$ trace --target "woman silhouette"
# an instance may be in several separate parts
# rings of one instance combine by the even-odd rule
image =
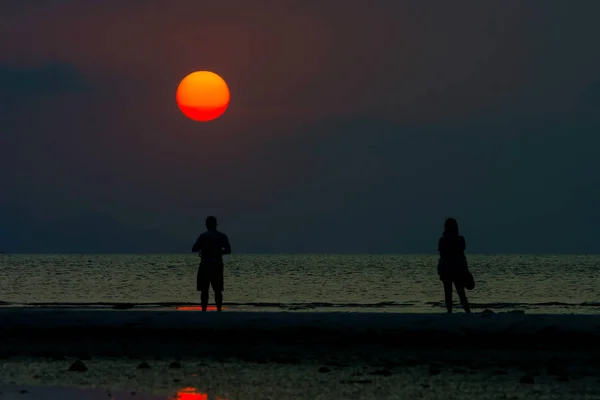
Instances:
[[[458,223],[454,218],[448,218],[445,222],[445,226],[443,234],[438,243],[439,260],[438,265],[438,273],[444,285],[445,301],[448,314],[452,312],[452,285],[453,282],[465,312],[470,313],[470,307],[465,293],[464,280],[468,273],[468,267],[466,258],[464,253],[466,246],[465,238],[459,234]]]

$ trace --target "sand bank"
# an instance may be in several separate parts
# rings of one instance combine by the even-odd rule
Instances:
[[[273,346],[299,348],[411,348],[458,348],[515,349],[582,349],[589,351],[600,349],[600,316],[588,315],[554,315],[500,314],[431,314],[268,312],[213,312],[203,313],[191,311],[85,310],[63,310],[24,308],[0,309],[0,356],[41,355],[56,352],[74,354],[84,353],[118,357],[135,354],[194,355],[200,356],[219,351],[238,351]]]

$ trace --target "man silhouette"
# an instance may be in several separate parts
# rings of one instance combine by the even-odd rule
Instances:
[[[224,233],[217,231],[217,219],[213,216],[206,217],[206,227],[207,231],[201,234],[193,245],[192,252],[199,252],[200,262],[197,278],[197,290],[201,292],[201,303],[202,311],[205,312],[207,308],[209,295],[209,287],[212,286],[214,292],[217,311],[220,312],[222,308],[224,284],[223,270],[224,268],[222,255],[227,254],[231,254],[231,249],[228,237]]]

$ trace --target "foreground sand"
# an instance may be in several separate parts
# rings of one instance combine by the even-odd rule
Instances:
[[[166,311],[108,311],[29,309],[0,309],[0,398],[59,399],[134,398],[148,400],[168,399],[204,400],[209,393],[215,399],[339,399],[600,399],[600,317],[592,315],[459,314],[447,315],[344,313],[264,313],[242,312],[207,313]],[[78,359],[86,367],[84,372],[68,371]],[[95,392],[73,394],[74,388],[96,388]]]

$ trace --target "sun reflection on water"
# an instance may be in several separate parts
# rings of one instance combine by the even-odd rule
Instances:
[[[169,400],[229,400],[225,397],[222,397],[217,395],[209,396],[209,394],[204,392],[200,392],[195,388],[191,387],[187,387],[179,390],[174,397],[169,397]]]
[[[201,306],[178,306],[177,305],[176,310],[181,311],[200,311],[202,310]],[[212,306],[210,305],[208,306],[207,307],[207,311],[215,311],[217,310],[216,306]],[[224,306],[223,305],[222,310],[226,310],[228,308]]]

